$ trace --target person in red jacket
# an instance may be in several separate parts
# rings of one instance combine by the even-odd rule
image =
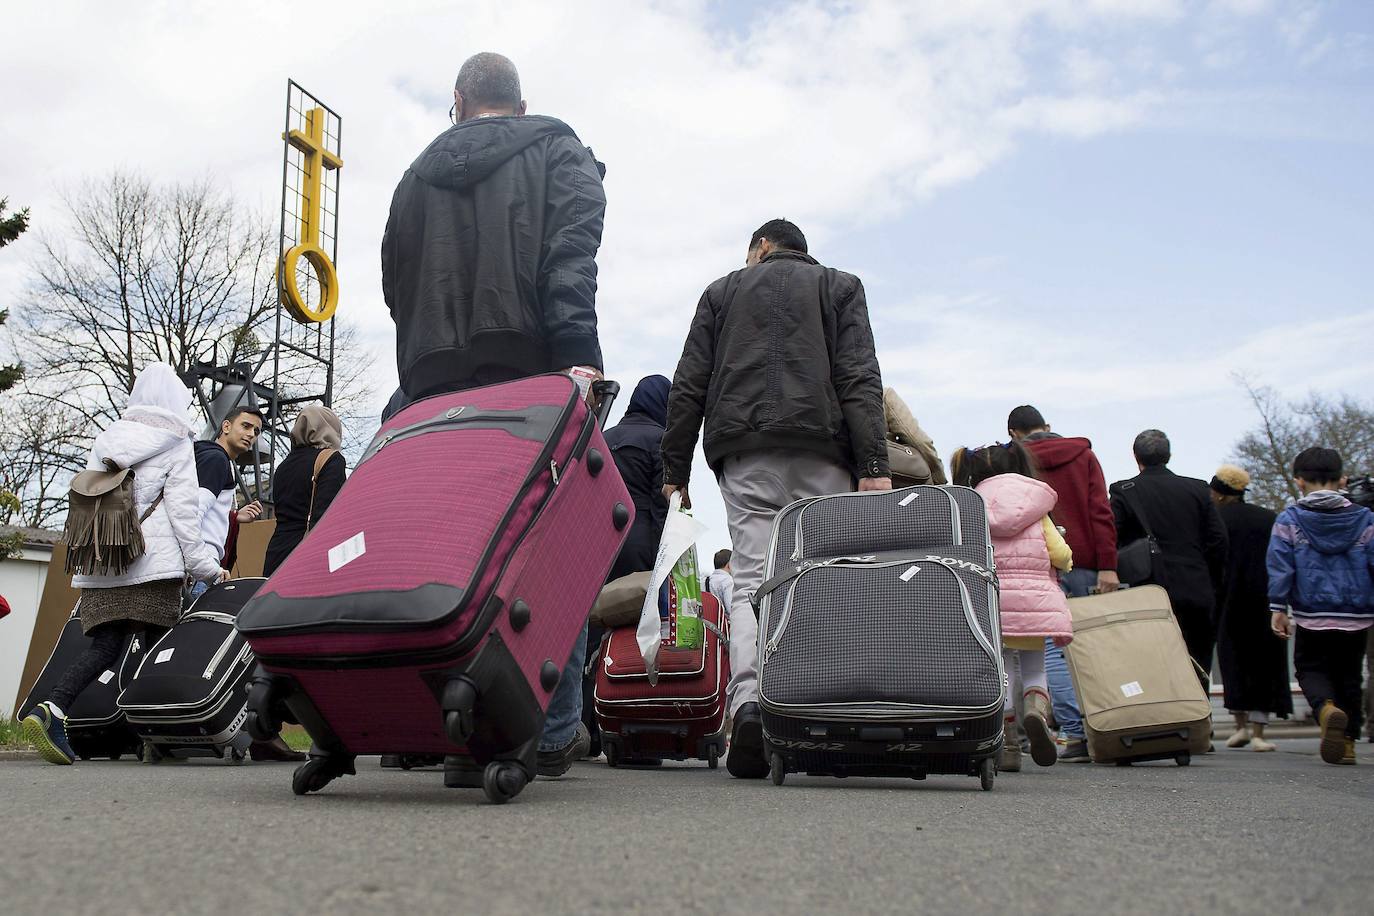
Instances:
[[[1074,559],[1074,570],[1060,575],[1060,586],[1069,597],[1082,597],[1095,591],[1108,593],[1120,587],[1117,575],[1117,535],[1104,474],[1087,438],[1070,438],[1054,433],[1038,409],[1028,404],[1013,409],[1008,418],[1008,433],[1031,451],[1041,479],[1054,489],[1059,499],[1053,513],[1055,524],[1062,527]],[[1045,659],[1055,716],[1067,741],[1060,759],[1079,762],[1088,761],[1084,729],[1073,685],[1061,649],[1047,641]]]

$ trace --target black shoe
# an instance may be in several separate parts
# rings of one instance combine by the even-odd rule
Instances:
[[[574,735],[567,745],[558,749],[538,752],[536,770],[538,775],[548,777],[561,777],[571,768],[574,761],[586,756],[590,747],[590,736],[585,724],[579,721]]]
[[[294,750],[287,745],[282,737],[278,736],[267,741],[254,741],[250,747],[250,755],[252,760],[256,762],[298,762],[307,760],[309,755]]]
[[[747,702],[735,713],[727,759],[727,769],[734,778],[749,779],[761,779],[769,774],[769,765],[764,750],[761,715],[757,702]]]

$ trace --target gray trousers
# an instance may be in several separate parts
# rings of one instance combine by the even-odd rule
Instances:
[[[722,464],[718,483],[725,506],[732,544],[731,566],[734,579],[734,590],[729,611],[731,679],[727,690],[730,714],[735,715],[743,704],[758,701],[758,627],[750,599],[762,581],[774,518],[780,510],[797,499],[853,491],[855,482],[849,469],[815,453],[786,449],[759,449],[728,455]]]

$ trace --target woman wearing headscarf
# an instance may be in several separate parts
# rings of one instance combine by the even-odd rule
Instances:
[[[214,551],[201,537],[199,491],[188,411],[193,395],[171,367],[157,362],[140,371],[122,416],[96,437],[87,463],[87,470],[128,469],[134,473],[132,499],[144,545],[143,553],[122,570],[73,576],[72,586],[81,590],[79,613],[83,630],[93,641],[72,664],[49,695],[24,721],[25,735],[45,759],[56,764],[72,764],[74,755],[66,738],[65,714],[79,693],[114,663],[128,633],[143,629],[150,645],[177,622],[182,609],[181,594],[185,577],[213,583],[227,577]]]
[[[1276,516],[1271,510],[1244,502],[1251,476],[1243,469],[1233,465],[1222,465],[1210,481],[1211,496],[1227,529],[1229,544],[1222,591],[1218,601],[1218,660],[1224,688],[1225,705],[1236,721],[1236,730],[1225,743],[1231,748],[1249,747],[1256,751],[1273,751],[1276,747],[1263,737],[1270,715],[1286,718],[1293,712],[1288,666],[1287,645],[1271,631],[1266,556]]]
[[[341,452],[343,430],[341,422],[333,411],[320,405],[311,405],[302,409],[294,424],[291,436],[292,448],[273,475],[272,492],[276,521],[276,527],[266,552],[264,575],[271,576],[328,508],[344,483],[346,475],[346,462]]]

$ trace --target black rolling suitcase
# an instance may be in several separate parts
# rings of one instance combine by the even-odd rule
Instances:
[[[838,776],[900,776],[922,779],[931,774],[978,775],[984,789],[991,789],[1001,746],[1005,689],[995,574],[983,500],[974,490],[960,487],[920,486],[887,492],[842,494],[802,500],[787,507],[776,517],[764,581],[754,599],[760,613],[759,689],[765,739],[774,784],[782,784],[788,772]]]
[[[146,652],[139,667],[117,701],[132,728],[138,732],[153,760],[168,757],[214,756],[241,763],[252,740],[243,727],[247,714],[247,685],[256,660],[234,623],[239,611],[266,579],[245,577],[210,587],[184,614],[176,626]]]
[[[147,648],[147,637],[139,630],[126,638],[115,666],[99,674],[91,684],[78,695],[70,708],[62,710],[67,716],[66,733],[73,752],[81,759],[105,758],[116,760],[126,754],[141,753],[141,742],[116,703],[121,691],[131,680]],[[20,707],[15,719],[22,720],[40,702],[45,700],[67,669],[93,641],[82,632],[78,604],[60,634],[57,644],[25,701]]]

